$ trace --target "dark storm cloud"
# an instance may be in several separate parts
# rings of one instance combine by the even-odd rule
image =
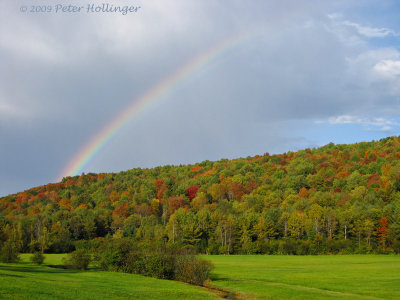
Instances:
[[[115,171],[140,166],[145,167],[163,164],[175,164],[234,157],[293,150],[313,144],[301,135],[294,136],[289,128],[297,121],[310,122],[346,115],[377,113],[386,118],[393,107],[398,86],[397,63],[400,54],[395,48],[375,49],[370,42],[371,35],[390,35],[396,30],[381,24],[376,26],[359,24],[342,16],[331,17],[340,9],[337,2],[303,1],[254,1],[247,3],[240,1],[154,1],[136,1],[144,9],[134,16],[78,15],[25,15],[18,12],[21,1],[6,0],[1,3],[0,24],[0,140],[0,195],[53,181],[71,158],[99,130],[135,99],[181,65],[223,39],[240,32],[256,32],[252,37],[237,45],[217,60],[199,76],[191,78],[154,108],[150,108],[123,128],[84,171]]]

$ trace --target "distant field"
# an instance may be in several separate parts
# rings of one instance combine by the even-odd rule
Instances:
[[[215,264],[212,281],[215,286],[242,293],[246,298],[263,299],[400,299],[400,256],[357,255],[339,256],[260,256],[250,255],[246,256],[236,255],[234,256],[203,256]]]
[[[214,263],[216,267],[212,275],[213,286],[234,292],[241,299],[400,299],[400,256],[355,255],[341,256],[271,256],[253,255],[237,256],[202,256]],[[29,263],[29,255],[22,255],[22,264],[0,264],[0,299],[165,299],[217,299],[216,295],[207,289],[188,285],[180,282],[161,280],[130,274],[106,272],[93,270],[81,272],[33,265]],[[45,265],[53,265],[62,264],[62,254],[46,255]]]
[[[0,299],[159,299],[212,299],[217,297],[206,289],[174,281],[162,280],[131,274],[118,273],[98,271],[78,271],[59,269],[42,266],[38,266],[28,263],[28,259],[29,255],[22,255],[23,264],[0,264]],[[53,265],[62,264],[62,258],[64,255],[53,254],[46,256],[45,264]]]

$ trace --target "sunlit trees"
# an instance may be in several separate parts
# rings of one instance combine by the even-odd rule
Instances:
[[[138,168],[118,173],[88,174],[65,178],[59,183],[43,185],[17,194],[0,198],[0,249],[17,249],[22,252],[70,252],[78,245],[103,238],[129,238],[141,243],[150,243],[156,239],[165,244],[186,247],[202,253],[289,253],[293,254],[393,252],[400,248],[400,137],[391,137],[380,141],[347,145],[336,145],[332,143],[316,149],[308,149],[276,155],[266,155],[229,160],[207,161],[193,165],[167,166],[145,169]]]

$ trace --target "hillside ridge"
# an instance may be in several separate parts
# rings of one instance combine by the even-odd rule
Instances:
[[[166,243],[177,243],[192,248],[201,253],[290,253],[294,254],[331,253],[360,253],[396,251],[400,246],[400,137],[389,137],[376,141],[336,145],[332,143],[321,147],[273,155],[266,154],[257,156],[230,160],[209,161],[188,165],[173,166],[169,165],[146,169],[137,168],[115,173],[83,174],[79,176],[65,177],[61,182],[37,187],[15,194],[0,198],[0,223],[4,231],[6,227],[18,229],[21,236],[22,250],[27,252],[32,244],[38,243],[46,237],[46,252],[67,252],[80,244],[110,237],[118,238],[127,237],[142,242],[162,241]]]

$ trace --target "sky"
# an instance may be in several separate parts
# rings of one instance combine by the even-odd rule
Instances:
[[[59,180],[64,176],[92,172],[116,172],[138,167],[187,164],[210,160],[280,153],[321,146],[332,142],[336,144],[376,140],[389,136],[399,136],[400,121],[400,2],[392,0],[298,1],[174,0],[1,0],[0,5],[0,197]],[[141,7],[125,15],[118,13],[87,12],[87,5],[102,5]],[[110,135],[103,132],[142,100],[141,109],[134,109]],[[82,7],[81,12],[62,12],[56,5]],[[42,6],[51,11],[40,12]],[[95,137],[101,138],[96,147]],[[32,6],[39,12],[31,12]]]

